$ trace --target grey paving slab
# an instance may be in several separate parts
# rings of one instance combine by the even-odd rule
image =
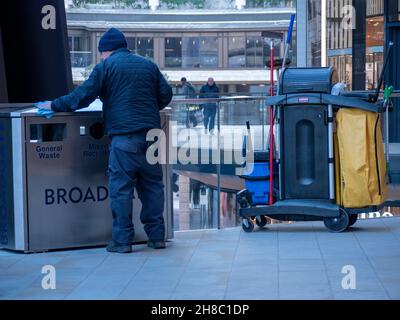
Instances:
[[[325,270],[325,265],[322,259],[289,259],[283,258],[279,260],[279,271],[309,271],[314,270],[318,271]]]
[[[334,299],[337,300],[387,300],[391,298],[385,293],[387,292],[381,291],[370,291],[348,290],[343,290],[338,292],[334,292]]]
[[[8,255],[0,256],[0,270],[5,270],[9,268],[24,258],[23,256],[16,255],[12,255],[6,254]]]
[[[38,274],[34,274],[28,273],[29,274],[13,275],[0,275],[0,299],[12,299],[18,294],[25,290],[35,283],[35,281],[38,281]]]
[[[311,222],[288,224],[274,224],[251,233],[244,233],[240,227],[230,229],[177,232],[165,250],[153,250],[144,245],[136,245],[132,254],[124,255],[107,253],[104,247],[33,254],[23,254],[0,250],[0,299],[196,299],[396,299],[400,299],[400,218],[361,220],[347,232],[339,234],[331,233],[319,222]],[[46,264],[54,265],[56,269],[57,285],[56,290],[43,290],[41,286],[42,275],[41,268]],[[342,267],[350,264],[356,268],[356,290],[344,290],[342,286],[343,276]]]
[[[63,293],[56,290],[31,289],[26,289],[20,293],[15,296],[14,299],[19,300],[63,300],[67,297],[67,293]]]
[[[99,275],[92,275],[80,283],[65,299],[71,300],[82,299],[116,299],[121,293],[129,282],[133,275],[129,273],[124,273],[126,274],[110,275],[105,276]]]
[[[258,273],[255,278],[250,274],[245,277],[239,277],[232,275],[229,279],[224,298],[226,299],[261,300],[266,299],[264,300],[278,299],[278,282],[276,274],[269,277],[268,278],[268,274],[262,274]]]
[[[185,271],[185,267],[166,267],[161,270],[158,268],[147,268],[144,266],[130,281],[118,298],[123,299],[169,299],[174,290],[178,284],[180,279]]]
[[[289,272],[285,271],[279,272],[279,299],[298,299],[302,296],[306,299],[315,299],[319,296],[322,299],[332,299],[332,290],[327,276],[324,270],[319,271],[313,270],[311,271],[293,271]]]
[[[0,258],[8,256],[15,256],[16,254],[16,253],[10,250],[9,250],[4,249],[0,250]],[[21,253],[20,255],[23,256],[25,255]]]
[[[207,286],[180,286],[171,294],[170,299],[175,300],[221,300],[224,298],[226,285],[214,285],[212,290]]]

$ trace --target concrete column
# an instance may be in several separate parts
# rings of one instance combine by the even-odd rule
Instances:
[[[296,20],[297,50],[297,67],[307,67],[307,44],[308,46],[307,39],[307,28],[308,24],[307,13],[308,12],[307,7],[307,0],[297,0]]]

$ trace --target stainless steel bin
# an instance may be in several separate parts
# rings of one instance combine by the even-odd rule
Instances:
[[[88,108],[74,113],[57,113],[51,120],[37,116],[31,107],[9,104],[0,106],[0,247],[27,252],[45,251],[45,250],[105,245],[111,237],[112,214],[109,206],[107,169],[108,161],[109,140],[103,133],[101,104],[97,101]],[[164,164],[165,205],[164,214],[166,225],[166,240],[173,237],[172,214],[171,167]],[[135,230],[135,242],[147,241],[139,216],[141,205],[135,194],[133,214]],[[168,129],[168,112],[161,112],[162,128]]]

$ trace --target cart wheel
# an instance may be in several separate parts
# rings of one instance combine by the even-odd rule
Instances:
[[[349,216],[346,210],[342,208],[340,208],[340,213],[338,217],[334,217],[326,218],[324,219],[324,223],[325,225],[330,231],[339,233],[345,231],[349,225]]]
[[[358,214],[351,214],[349,217],[349,223],[348,227],[352,226],[353,225],[357,222],[358,218]]]
[[[268,222],[267,218],[264,216],[257,216],[255,221],[256,221],[257,226],[261,228],[263,228]]]
[[[239,202],[240,208],[244,209],[250,207],[250,205],[248,201],[244,198],[240,199]]]
[[[254,224],[253,220],[252,220],[249,218],[243,218],[242,223],[242,227],[245,232],[249,232],[249,233],[253,231],[254,229]]]
[[[250,202],[249,201],[248,194],[247,190],[243,190],[237,194],[236,197],[237,202],[239,205],[241,209],[245,209],[251,206]]]

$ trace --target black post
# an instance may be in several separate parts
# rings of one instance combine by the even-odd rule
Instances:
[[[389,22],[398,21],[399,19],[398,1],[390,0],[384,0],[384,10],[385,22]]]
[[[64,0],[14,0],[3,2],[0,12],[0,24],[6,75],[7,81],[8,99],[10,103],[17,102],[32,102],[44,100],[51,100],[72,90],[72,75],[68,42],[66,17]]]
[[[364,0],[353,0],[353,6],[354,6],[356,15],[355,28],[353,31],[352,58],[353,69],[352,78],[352,90],[366,90],[366,74],[365,70],[366,66],[366,11],[367,7],[366,6],[367,2]]]
[[[7,85],[5,70],[4,58],[3,51],[2,41],[1,32],[1,27],[0,30],[0,103],[4,103],[8,102]]]

